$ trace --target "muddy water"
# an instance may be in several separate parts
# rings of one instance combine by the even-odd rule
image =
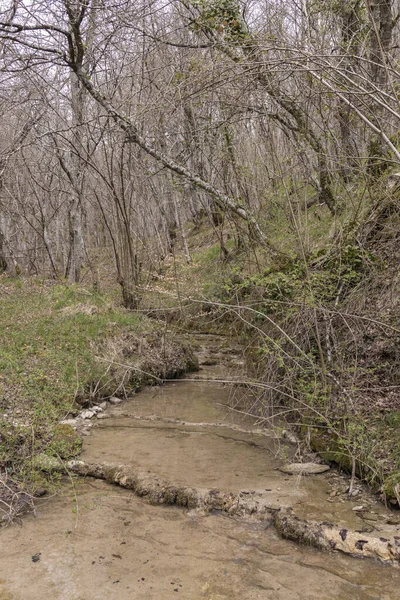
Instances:
[[[205,515],[170,507],[150,506],[130,492],[96,480],[76,480],[73,487],[66,482],[62,495],[39,502],[36,517],[28,516],[22,523],[0,531],[0,600],[32,600],[47,597],[57,600],[144,599],[155,600],[172,598],[220,600],[272,600],[329,599],[400,600],[400,575],[397,569],[336,554],[328,554],[280,539],[273,528],[266,528],[262,522],[240,520],[219,514]],[[284,447],[269,432],[260,432],[255,421],[229,410],[230,388],[222,383],[199,381],[170,382],[164,387],[146,389],[131,400],[108,411],[111,417],[97,422],[84,444],[83,461],[124,463],[154,473],[171,481],[200,488],[217,487],[224,490],[253,490],[267,494],[276,505],[293,505],[299,515],[336,522],[361,529],[367,525],[352,509],[356,503],[329,496],[333,486],[344,482],[336,472],[300,479],[284,475],[275,469],[282,463],[282,452],[289,457],[296,451],[294,447]],[[230,378],[238,375],[241,359],[217,340],[213,340],[213,352],[199,351],[203,362],[219,362],[200,371],[199,378]],[[389,525],[384,525],[385,510],[364,492],[357,502],[368,502],[374,519],[372,527],[384,533]]]

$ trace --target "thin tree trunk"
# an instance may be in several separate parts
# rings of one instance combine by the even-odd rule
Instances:
[[[82,134],[84,101],[84,91],[79,80],[71,72],[71,103],[73,118],[72,124],[73,128],[72,140],[73,146],[71,153],[71,166],[72,190],[73,198],[71,203],[70,216],[70,259],[67,274],[67,278],[69,282],[79,282],[84,256],[84,245],[82,221],[82,216],[84,196],[84,163],[80,155],[81,150],[83,146]]]
[[[6,271],[8,267],[4,249],[4,235],[0,229],[0,273]]]

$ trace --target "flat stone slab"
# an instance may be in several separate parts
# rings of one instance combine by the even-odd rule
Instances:
[[[284,473],[293,475],[298,474],[304,474],[308,475],[324,473],[331,468],[327,465],[321,464],[309,462],[310,463],[294,463],[282,466],[277,469]]]

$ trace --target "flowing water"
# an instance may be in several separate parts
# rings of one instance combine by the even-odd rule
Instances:
[[[309,599],[400,600],[400,574],[398,569],[369,560],[360,560],[337,553],[329,554],[280,539],[275,530],[261,521],[231,517],[217,512],[207,515],[168,506],[151,506],[131,492],[95,479],[75,480],[73,487],[66,481],[62,494],[39,502],[36,516],[27,516],[23,521],[0,531],[0,600],[30,600],[46,598],[57,600],[161,600],[178,597],[189,600],[292,600]],[[276,471],[284,456],[291,457],[296,449],[276,440],[271,432],[259,430],[254,420],[228,408],[232,400],[229,386],[209,379],[233,378],[240,368],[240,358],[216,338],[208,338],[200,352],[201,362],[207,363],[199,374],[185,381],[171,382],[162,387],[148,388],[130,400],[109,410],[110,418],[97,421],[90,436],[86,437],[82,457],[84,461],[119,463],[156,474],[174,483],[201,488],[217,488],[228,491],[251,490],[265,494],[278,506],[292,505],[303,518],[329,521],[360,529],[368,527],[387,533],[387,511],[365,492],[355,501],[347,501],[339,496],[331,497],[331,490],[347,481],[333,470],[323,475],[299,478]],[[367,524],[353,509],[359,502],[368,502],[371,514]],[[391,533],[400,534],[400,526],[392,525]]]

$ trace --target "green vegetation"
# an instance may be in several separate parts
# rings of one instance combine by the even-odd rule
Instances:
[[[208,225],[188,231],[193,263],[187,265],[179,254],[157,285],[158,295],[147,296],[147,302],[168,306],[176,296],[173,285],[178,284],[181,303],[179,316],[184,327],[234,333],[252,349],[248,351],[249,376],[263,389],[256,404],[251,402],[252,410],[261,415],[284,411],[287,420],[307,443],[325,459],[336,463],[349,472],[354,472],[395,502],[400,463],[398,372],[400,365],[400,316],[396,305],[397,265],[393,258],[398,251],[393,231],[398,230],[398,221],[390,202],[384,200],[377,211],[375,204],[364,206],[362,218],[349,212],[335,219],[334,227],[326,210],[320,219],[309,218],[307,234],[307,252],[298,228],[274,227],[271,243],[279,251],[273,258],[258,248],[239,249],[234,243],[234,232],[228,230],[229,257],[223,255],[219,244],[210,239]],[[167,288],[169,301],[162,303]]]
[[[1,300],[0,328],[3,333],[0,342],[0,362],[2,386],[2,402],[6,408],[9,401],[17,402],[20,407],[28,406],[29,410],[40,423],[47,419],[51,422],[70,409],[73,400],[86,392],[88,382],[95,382],[103,376],[104,368],[95,358],[91,344],[124,331],[143,331],[148,323],[138,314],[116,309],[102,296],[88,293],[74,286],[31,286],[23,290],[12,284],[2,283],[8,293]]]

